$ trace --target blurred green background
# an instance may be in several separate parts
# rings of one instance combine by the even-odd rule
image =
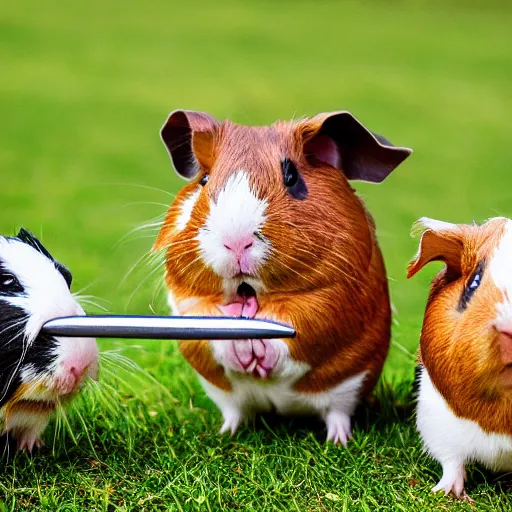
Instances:
[[[23,225],[42,237],[47,248],[72,269],[75,279],[74,289],[105,299],[107,310],[117,313],[167,312],[162,292],[157,290],[163,273],[139,260],[150,248],[157,230],[130,231],[162,215],[182,183],[175,175],[159,137],[159,130],[169,111],[178,108],[203,110],[245,124],[258,124],[347,108],[371,129],[388,137],[393,143],[414,148],[414,154],[382,185],[356,184],[375,219],[389,274],[395,315],[392,351],[386,369],[386,379],[396,384],[411,380],[428,284],[439,267],[434,265],[407,283],[404,271],[418,244],[408,234],[414,220],[424,215],[453,222],[481,221],[496,215],[512,216],[512,145],[510,123],[512,116],[512,10],[509,2],[449,2],[219,1],[76,2],[23,0],[3,3],[0,16],[0,233],[10,234]],[[169,344],[152,342],[126,352],[178,395],[177,409],[197,398],[214,430],[221,417],[203,396],[192,374]],[[121,342],[102,342],[102,348],[121,347]]]

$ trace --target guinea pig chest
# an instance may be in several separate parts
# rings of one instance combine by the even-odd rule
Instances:
[[[350,434],[350,418],[360,399],[371,391],[379,376],[388,351],[390,336],[390,307],[386,274],[372,218],[350,185],[349,179],[380,182],[411,153],[409,149],[394,147],[383,137],[371,133],[348,112],[327,113],[293,122],[278,122],[268,127],[251,127],[218,121],[204,112],[174,111],[162,128],[162,137],[178,174],[189,180],[170,207],[154,248],[166,250],[166,283],[173,312],[180,315],[239,316],[269,319],[293,325],[298,335],[293,340],[181,341],[180,350],[199,376],[207,393],[221,410],[224,420],[221,432],[235,432],[241,423],[256,413],[272,409],[284,414],[317,414],[326,421],[328,439],[345,445]]]
[[[16,237],[0,237],[0,425],[2,434],[15,439],[19,449],[32,450],[33,446],[41,444],[40,437],[56,407],[73,397],[88,377],[96,378],[98,367],[98,352],[95,340],[90,338],[62,338],[41,334],[40,330],[44,323],[53,318],[85,314],[70,292],[71,274],[67,268],[53,258],[34,235],[22,229]]]
[[[443,475],[433,491],[441,490],[469,500],[464,489],[465,463],[478,462],[493,470],[512,470],[512,221],[505,218],[494,218],[481,225],[458,225],[424,218],[417,221],[417,229],[422,234],[418,254],[409,266],[409,278],[430,261],[443,261],[445,266],[432,282],[423,324],[420,347],[419,388],[417,411],[417,426],[426,449],[442,465]]]

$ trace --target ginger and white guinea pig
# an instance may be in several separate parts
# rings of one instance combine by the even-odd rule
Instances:
[[[383,181],[412,151],[392,146],[385,138],[371,133],[348,112],[326,113],[297,121],[276,123],[267,127],[248,127],[228,121],[220,122],[204,112],[174,111],[160,132],[178,174],[191,181],[175,196],[153,248],[166,250],[166,280],[171,308],[175,314],[261,318],[293,325],[298,335],[290,340],[181,341],[180,350],[200,377],[206,391],[222,412],[224,422],[220,432],[235,432],[241,423],[258,413],[272,409],[279,413],[316,414],[326,420],[328,440],[345,445],[350,434],[350,418],[358,402],[372,390],[381,372],[390,342],[390,307],[386,274],[372,218],[350,185],[349,180]]]
[[[23,228],[16,237],[0,237],[0,427],[2,434],[17,441],[18,449],[32,450],[34,445],[41,445],[40,437],[56,407],[70,399],[88,377],[96,378],[98,369],[98,352],[96,341],[90,338],[63,338],[40,334],[41,326],[52,318],[85,314],[70,292],[72,276],[68,269],[54,259],[35,236]]]
[[[430,261],[441,261],[446,265],[433,280],[426,308],[420,343],[419,385],[417,411],[417,426],[426,450],[442,465],[443,476],[433,490],[469,499],[464,489],[465,463],[478,462],[492,470],[512,470],[512,220],[505,218],[494,218],[481,225],[458,225],[422,217],[416,224],[416,230],[422,233],[418,254],[409,266],[408,277],[412,276]]]

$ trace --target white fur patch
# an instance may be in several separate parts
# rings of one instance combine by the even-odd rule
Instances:
[[[25,296],[8,297],[3,299],[14,305],[20,307],[28,314],[29,318],[26,328],[26,335],[29,342],[38,334],[43,324],[50,319],[58,317],[85,314],[72,296],[64,278],[56,268],[53,262],[30,246],[20,241],[0,237],[0,259],[5,268],[13,274],[20,282],[26,292]]]
[[[242,170],[230,176],[215,202],[210,200],[210,211],[204,226],[199,231],[197,237],[203,259],[220,277],[231,278],[239,274],[240,269],[232,252],[225,247],[226,238],[250,237],[260,231],[266,220],[265,213],[268,204],[266,200],[259,199],[251,188],[247,173]],[[256,267],[262,265],[268,256],[270,248],[269,243],[258,238],[254,238],[253,245],[250,250],[250,257]]]
[[[186,227],[191,218],[192,212],[201,192],[201,189],[197,189],[185,198],[182,203],[180,209],[180,213],[177,219],[176,224],[176,231],[182,231]]]
[[[417,410],[417,427],[423,441],[425,449],[443,466],[443,484],[438,489],[444,488],[458,477],[457,471],[467,462],[478,462],[493,470],[512,470],[512,437],[500,434],[490,434],[483,431],[478,424],[472,421],[458,417],[453,413],[444,399],[434,386],[426,369],[424,367],[421,374]]]
[[[502,237],[499,244],[495,250],[489,263],[489,273],[496,286],[503,292],[504,301],[496,305],[497,311],[496,325],[499,327],[500,323],[507,324],[510,329],[512,322],[512,221],[508,220]]]
[[[206,392],[219,408],[224,418],[224,430],[236,430],[238,424],[254,417],[257,413],[269,411],[274,408],[279,414],[316,414],[327,420],[329,413],[334,411],[345,414],[349,417],[353,414],[358,402],[360,391],[366,376],[366,371],[358,374],[342,382],[336,386],[326,391],[318,393],[301,393],[293,390],[293,384],[309,370],[308,365],[294,361],[288,358],[278,377],[269,381],[261,381],[245,375],[238,377],[232,372],[228,376],[233,388],[231,392],[224,391],[216,387],[200,376],[200,379]]]
[[[168,295],[168,303],[170,308],[173,315],[184,315],[191,309],[198,305],[200,301],[197,297],[192,297],[182,300],[178,303],[175,299],[173,294],[169,290]]]
[[[421,217],[414,225],[421,229],[426,229],[431,230],[436,232],[441,231],[449,231],[457,229],[459,225],[425,217]]]

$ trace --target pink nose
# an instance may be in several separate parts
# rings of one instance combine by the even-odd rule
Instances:
[[[224,242],[224,247],[230,251],[234,253],[238,261],[241,262],[250,250],[254,243],[254,239],[252,235],[247,236],[235,239],[232,239]]]
[[[76,381],[78,383],[88,369],[88,365],[86,366],[80,365],[76,365],[68,368],[67,369],[68,372],[73,375]]]
[[[98,350],[95,340],[88,338],[74,338],[76,339],[64,341],[63,347],[67,353],[61,362],[61,369],[56,381],[57,388],[61,394],[65,394],[73,392],[77,387],[86,377],[97,378],[98,368]]]

